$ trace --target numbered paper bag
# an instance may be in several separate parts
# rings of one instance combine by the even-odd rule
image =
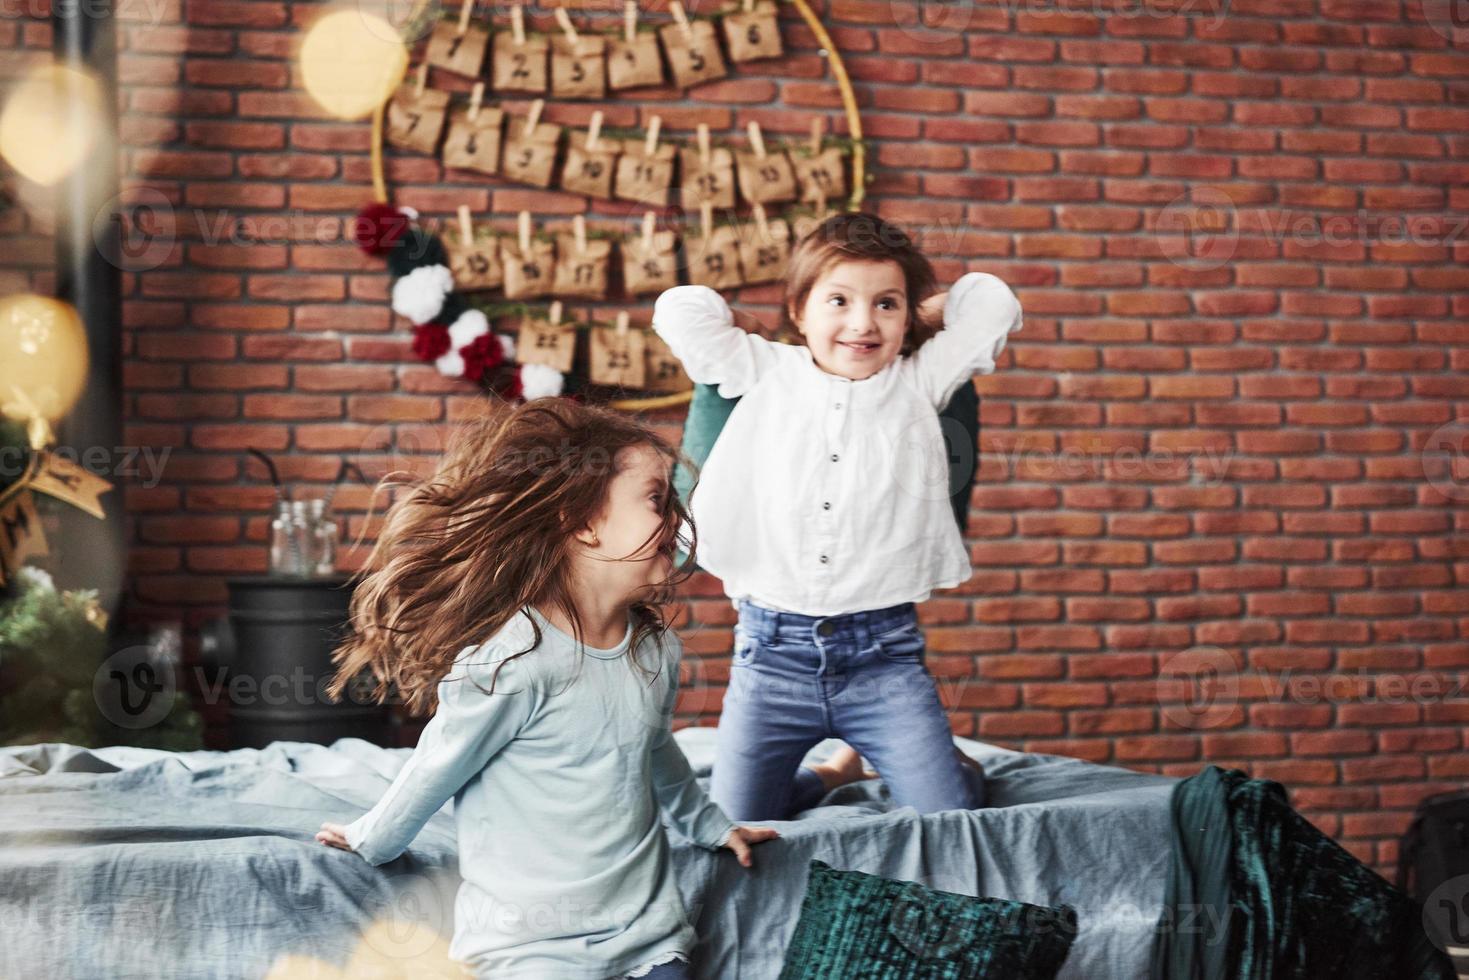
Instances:
[[[777,281],[784,278],[791,247],[791,232],[784,220],[767,221],[763,227],[755,222],[747,223],[739,240],[740,264],[744,283],[751,284]]]
[[[492,175],[498,173],[501,147],[501,131],[505,114],[502,109],[481,107],[471,119],[471,107],[460,106],[454,108],[450,113],[448,134],[443,147],[443,162],[448,167],[466,169]]]
[[[678,284],[676,246],[676,236],[672,230],[657,231],[650,240],[641,235],[629,236],[623,239],[621,247],[624,290],[631,296],[659,293]]]
[[[680,150],[680,159],[682,172],[682,206],[687,210],[696,211],[706,202],[714,208],[727,210],[735,207],[735,186],[733,156],[728,148],[718,147],[711,150],[707,162],[701,161],[700,155],[696,149],[688,148]]]
[[[619,141],[602,138],[597,140],[595,149],[588,149],[588,132],[578,130],[571,133],[566,161],[562,169],[561,186],[567,191],[603,199],[611,199],[613,195],[613,180],[618,164],[618,156],[623,144]]]
[[[498,288],[504,283],[501,244],[499,238],[493,235],[477,235],[467,245],[458,234],[443,235],[443,243],[448,254],[450,270],[457,290],[470,291]]]
[[[848,195],[845,168],[845,155],[839,147],[832,147],[813,155],[796,151],[790,157],[799,186],[800,199],[804,201],[819,200],[837,200]]]
[[[412,84],[401,86],[388,108],[387,117],[387,139],[391,144],[404,148],[430,154],[434,153],[446,123],[450,94],[440,90],[425,88],[419,93]]]
[[[529,35],[518,45],[512,31],[498,31],[493,35],[492,86],[496,92],[545,93],[548,87],[547,66],[548,39],[542,35]]]
[[[501,168],[504,176],[516,181],[541,187],[551,186],[561,127],[555,124],[538,122],[527,132],[527,119],[523,117],[510,117]]]
[[[735,152],[737,178],[740,192],[748,202],[763,204],[797,200],[797,185],[790,159],[782,152],[769,152],[762,154],[756,151],[742,151]]]
[[[612,242],[607,239],[590,239],[585,242],[585,250],[578,251],[574,235],[557,236],[557,256],[552,291],[552,295],[573,298],[604,299],[607,294]]]
[[[568,37],[556,36],[551,39],[551,94],[556,98],[596,100],[606,96],[606,72],[605,68],[606,38],[598,35],[580,35],[574,44]]]
[[[685,245],[690,283],[704,285],[716,289],[727,289],[739,286],[743,282],[740,265],[738,237],[733,226],[716,226],[707,237],[685,236]]]
[[[761,0],[747,9],[724,15],[722,25],[731,61],[741,63],[759,59],[780,57],[783,53],[775,3],[770,0]]]
[[[533,239],[528,252],[522,252],[518,245],[502,239],[501,257],[505,294],[508,299],[523,299],[545,296],[550,293],[555,265],[554,246],[549,240]]]
[[[627,388],[643,388],[646,376],[646,331],[629,329],[619,332],[615,327],[592,327],[589,351],[590,370],[589,375],[592,383],[621,386]]]
[[[646,152],[646,141],[639,139],[628,139],[623,142],[623,151],[617,162],[614,195],[618,200],[631,201],[651,206],[662,207],[667,202],[669,189],[672,183],[676,146],[668,143],[660,143],[651,155]]]
[[[453,21],[441,20],[436,25],[430,38],[425,57],[428,64],[456,74],[473,78],[480,75],[489,45],[489,31],[481,27],[468,26],[461,28]]]
[[[645,375],[643,390],[663,393],[687,391],[692,383],[679,360],[663,340],[655,332],[647,331],[645,335]]]
[[[687,88],[708,81],[725,77],[727,70],[721,54],[713,25],[705,20],[688,22],[687,29],[676,23],[667,24],[659,28],[659,35],[676,85]]]
[[[630,41],[626,37],[608,39],[607,68],[609,88],[616,91],[632,88],[656,86],[663,84],[662,64],[656,35],[650,31],[636,34]]]
[[[522,364],[543,364],[564,373],[570,372],[573,363],[577,330],[574,324],[566,323],[553,324],[547,319],[526,317],[522,320],[516,343],[516,360]]]

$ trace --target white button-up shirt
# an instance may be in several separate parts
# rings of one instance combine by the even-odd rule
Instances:
[[[952,513],[947,453],[937,413],[972,375],[992,373],[1009,335],[1022,327],[1021,305],[1006,283],[991,274],[970,272],[948,292],[942,330],[910,356],[900,358],[866,379],[855,381],[822,371],[806,346],[778,343],[736,327],[729,307],[717,291],[698,284],[667,289],[657,300],[652,324],[695,382],[715,384],[723,397],[741,397],[711,450],[690,499],[690,514],[698,532],[697,561],[723,582],[728,597],[806,615],[830,616],[928,599],[932,590],[959,585],[973,574],[968,553]]]

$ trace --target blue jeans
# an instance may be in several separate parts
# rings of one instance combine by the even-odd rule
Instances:
[[[825,738],[840,738],[873,764],[895,801],[924,813],[982,806],[982,778],[973,786],[956,756],[952,730],[923,656],[926,646],[913,603],[829,617],[816,617],[775,611],[741,599],[728,687],[718,725],[717,748],[709,795],[733,821],[783,820],[818,803],[826,791],[817,773],[800,765],[808,751]]]
[[[676,959],[665,963],[656,965],[646,974],[635,980],[691,980],[692,976],[689,964],[681,960]]]

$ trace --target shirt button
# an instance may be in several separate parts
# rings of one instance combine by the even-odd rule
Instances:
[[[828,501],[823,503],[823,510],[830,510],[832,504]]]
[[[835,403],[835,408],[837,409],[841,409],[842,407],[842,403]]]
[[[839,454],[833,453],[830,458],[833,463],[839,460]]]
[[[822,564],[828,564],[828,555],[821,555],[819,559]]]

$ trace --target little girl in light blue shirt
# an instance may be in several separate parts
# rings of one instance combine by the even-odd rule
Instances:
[[[749,868],[751,844],[779,836],[772,829],[736,826],[702,791],[669,728],[676,701],[682,645],[658,614],[678,583],[671,564],[685,516],[670,485],[674,454],[652,431],[624,415],[558,398],[537,400],[466,427],[436,477],[394,506],[353,597],[354,636],[338,652],[337,695],[361,668],[397,685],[412,708],[434,694],[438,707],[413,752],[374,808],[346,825],[325,822],[317,839],[379,865],[397,858],[444,803],[453,798],[461,875],[449,954],[475,976],[511,980],[602,980],[625,976],[684,977],[697,938],[675,884],[661,812],[677,832],[701,848],[729,848]]]

